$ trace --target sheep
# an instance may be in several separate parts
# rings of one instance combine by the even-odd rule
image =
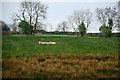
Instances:
[[[43,42],[39,41],[39,44],[56,44],[56,42],[50,42],[52,41],[48,42]]]
[[[50,44],[56,44],[56,42],[50,42]]]

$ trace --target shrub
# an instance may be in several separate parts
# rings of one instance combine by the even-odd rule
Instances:
[[[82,36],[84,36],[86,32],[86,28],[84,23],[83,22],[78,26],[79,34]]]
[[[103,37],[111,37],[112,32],[110,27],[106,26],[105,27],[104,25],[99,28],[99,29],[102,34]]]

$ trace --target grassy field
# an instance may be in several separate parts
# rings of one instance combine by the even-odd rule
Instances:
[[[100,78],[101,79],[105,78],[110,78],[115,79],[120,78],[119,75],[119,66],[118,62],[119,58],[118,51],[118,39],[120,38],[112,38],[92,37],[77,37],[73,35],[49,35],[33,36],[29,36],[21,35],[17,36],[13,35],[15,36],[3,36],[2,39],[2,57],[3,55],[2,61],[0,58],[0,62],[2,62],[2,68],[3,66],[2,73],[2,77],[5,78],[31,78],[48,79],[67,79],[91,79],[91,80]],[[54,41],[58,44],[54,45],[41,45],[37,43],[40,41]]]
[[[117,54],[118,52],[118,38],[107,38],[91,37],[85,37],[83,38],[79,37],[79,38],[74,36],[74,35],[72,36],[68,35],[70,36],[63,35],[61,36],[51,35],[50,36],[46,35],[42,36],[44,35],[40,36],[3,36],[2,41],[3,41],[2,48],[3,57],[10,56],[30,56],[44,54],[44,55],[49,54],[89,54],[87,53],[92,54]],[[53,41],[57,43],[56,45],[41,45],[37,43],[40,41]]]

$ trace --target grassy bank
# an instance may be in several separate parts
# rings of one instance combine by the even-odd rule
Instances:
[[[47,36],[49,35],[35,36],[24,36],[20,35],[22,36],[3,36],[2,41],[3,41],[2,44],[2,52],[3,57],[10,56],[30,56],[44,54],[44,55],[49,54],[89,54],[87,53],[94,54],[117,54],[118,52],[118,38],[107,38],[91,37],[82,37],[84,38],[78,37],[80,38],[73,36],[75,37],[68,35],[70,36],[63,35],[65,36],[59,36],[53,35]],[[57,43],[56,45],[41,45],[37,43],[40,41],[53,41]]]

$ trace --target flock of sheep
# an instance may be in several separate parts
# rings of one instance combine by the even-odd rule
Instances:
[[[45,42],[39,41],[39,44],[56,44],[56,42],[50,42],[52,41],[48,42]]]

